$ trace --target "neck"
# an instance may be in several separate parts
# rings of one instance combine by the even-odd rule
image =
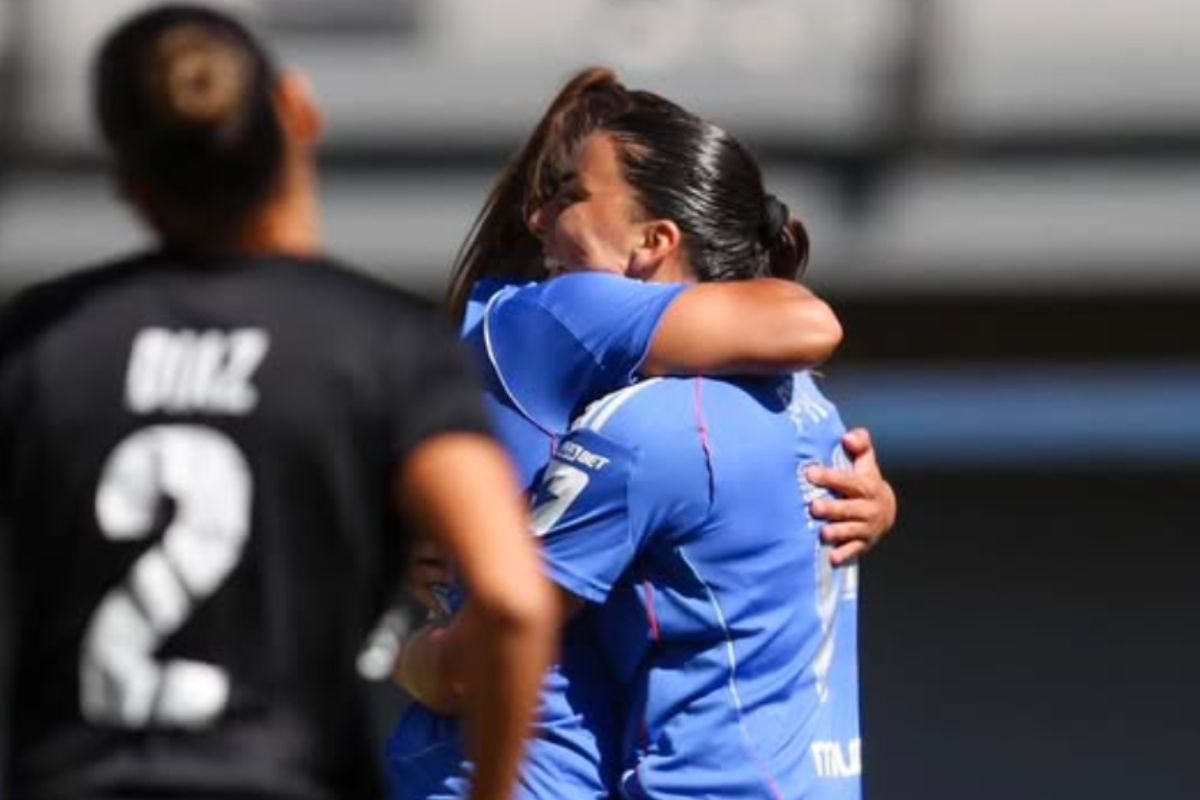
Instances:
[[[255,221],[230,243],[230,249],[237,253],[251,256],[284,255],[306,258],[318,255],[321,248],[315,201],[300,207],[282,208],[275,206],[265,209]]]
[[[248,255],[287,255],[299,257],[313,257],[321,252],[320,217],[315,176],[312,169],[296,166],[286,171],[280,190],[231,244],[235,251]]]
[[[684,259],[677,254],[672,254],[660,262],[644,280],[650,283],[694,283],[697,279]]]
[[[250,257],[288,256],[300,258],[311,258],[319,255],[322,249],[318,195],[316,187],[315,167],[301,163],[292,163],[285,169],[276,192],[257,209],[249,214],[232,234],[213,238],[211,229],[192,217],[181,218],[155,212],[156,208],[169,207],[169,203],[157,204],[152,194],[135,186],[125,188],[140,213],[166,245],[188,251]]]

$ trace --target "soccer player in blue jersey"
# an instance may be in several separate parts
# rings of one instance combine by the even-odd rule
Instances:
[[[621,792],[627,797],[857,797],[861,770],[853,609],[841,606],[856,592],[853,568],[834,572],[807,508],[816,491],[804,475],[809,464],[837,462],[845,428],[806,374],[790,380],[653,380],[627,388],[591,408],[562,442],[540,488],[534,526],[543,537],[553,577],[573,595],[596,604],[605,653],[631,694],[623,738]],[[797,234],[784,207],[762,191],[761,179],[749,156],[724,132],[667,103],[653,103],[610,119],[579,148],[566,198],[534,218],[549,249],[557,255],[578,246],[580,215],[598,215],[607,188],[620,198],[625,174],[638,211],[627,230],[616,222],[604,244],[649,241],[655,249],[642,257],[657,279],[720,275],[722,260],[736,253],[776,274],[798,267]],[[704,247],[709,218],[722,219],[721,248]],[[678,156],[689,151],[708,156],[699,170]]]
[[[833,570],[807,506],[816,491],[803,474],[808,464],[843,462],[841,420],[804,373],[791,380],[650,379],[594,404],[559,447],[539,491],[533,524],[543,540],[552,578],[573,596],[595,605],[605,655],[629,691],[622,748],[621,795],[630,798],[859,798],[861,769],[855,648],[856,567]]]
[[[792,284],[772,283],[696,287],[644,285],[604,275],[570,275],[540,286],[517,288],[482,284],[467,309],[467,337],[482,355],[490,382],[489,395],[502,434],[528,480],[541,469],[572,415],[603,388],[623,387],[639,372],[788,368],[810,363],[826,353],[785,353],[784,346],[798,339],[770,335],[782,327],[780,310],[806,301]],[[541,726],[522,775],[524,797],[605,797],[614,787],[618,717],[616,695],[586,622],[576,621],[565,630],[562,664],[546,685]],[[389,757],[400,786],[421,788],[404,796],[458,796],[466,784],[448,724],[418,708],[401,723]],[[655,240],[639,252],[620,254],[611,223],[627,218],[624,208],[611,205],[586,216],[565,239],[579,251],[548,240],[546,250],[561,266],[607,269],[655,269],[665,251]],[[702,277],[744,277],[768,273],[761,251],[732,248],[731,257]],[[620,184],[602,181],[621,177],[612,170],[602,176],[591,163],[583,171],[587,186],[566,184],[560,190],[619,200]],[[435,706],[444,700],[444,687],[421,686],[420,668],[408,669],[409,686]],[[779,243],[788,250],[793,273],[803,254],[802,232],[790,227]],[[714,232],[691,225],[687,235],[714,250]],[[716,344],[698,345],[694,331],[715,323]],[[410,661],[420,661],[421,642],[409,647]],[[678,229],[667,237],[669,250],[679,245]],[[707,303],[712,313],[689,316]],[[610,92],[623,92],[608,76]],[[617,194],[605,195],[608,185],[617,188]],[[470,630],[466,621],[451,630]],[[549,211],[534,216],[545,223]]]

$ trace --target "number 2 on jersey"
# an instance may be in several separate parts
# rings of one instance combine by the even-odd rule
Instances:
[[[552,461],[545,474],[540,492],[548,496],[533,510],[531,520],[531,529],[535,536],[545,536],[561,518],[586,487],[590,480],[588,474],[577,468],[558,461]]]
[[[120,442],[103,468],[95,503],[100,530],[112,541],[140,541],[153,533],[164,499],[173,501],[174,512],[160,540],[136,561],[124,581],[107,592],[92,617],[82,645],[81,696],[83,715],[94,723],[130,728],[154,726],[200,728],[212,722],[225,709],[229,694],[229,675],[215,665],[184,659],[156,661],[156,651],[183,626],[198,605],[213,594],[237,564],[249,533],[252,489],[250,471],[242,452],[227,436],[211,428],[187,425],[163,425],[142,429]]]

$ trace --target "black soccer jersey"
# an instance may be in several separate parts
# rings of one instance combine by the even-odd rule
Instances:
[[[122,797],[361,798],[379,795],[377,757],[368,747],[363,686],[355,671],[355,657],[398,582],[405,537],[391,509],[396,468],[416,445],[438,432],[486,430],[478,393],[450,332],[407,295],[329,263],[288,259],[190,259],[158,252],[28,291],[0,320],[0,552],[0,600],[14,629],[1,672],[12,689],[0,698],[0,748],[7,738],[10,796],[25,799]]]

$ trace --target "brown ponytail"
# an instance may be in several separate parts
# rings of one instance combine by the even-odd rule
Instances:
[[[456,322],[461,322],[472,286],[481,278],[501,276],[527,280],[546,278],[540,243],[528,228],[527,219],[549,196],[556,175],[572,150],[607,117],[617,114],[629,105],[629,95],[612,70],[593,66],[577,73],[552,101],[527,142],[502,173],[487,198],[455,260],[447,296],[450,313]]]

